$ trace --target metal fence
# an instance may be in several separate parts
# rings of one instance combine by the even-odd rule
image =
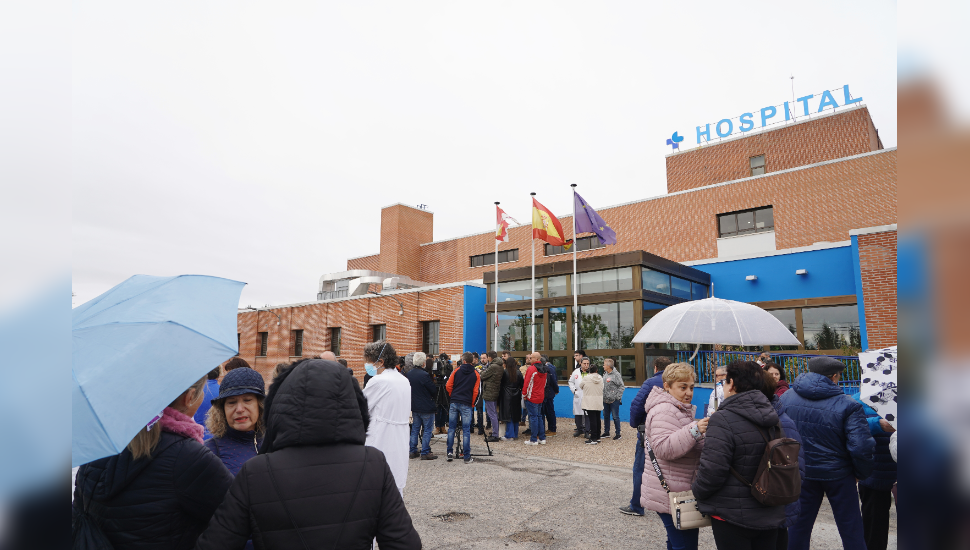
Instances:
[[[677,361],[691,364],[696,370],[698,383],[713,383],[715,369],[719,366],[725,366],[734,361],[755,361],[762,352],[706,351],[699,352],[693,361],[689,360],[693,352],[689,351],[678,351]],[[792,382],[800,374],[807,372],[808,361],[817,355],[771,353],[772,361],[779,365],[784,369],[787,381]],[[829,356],[842,362],[846,367],[840,385],[846,391],[858,390],[861,377],[861,371],[858,356]]]

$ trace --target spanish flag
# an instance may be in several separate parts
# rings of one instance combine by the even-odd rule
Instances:
[[[565,239],[561,222],[545,207],[533,198],[532,224],[533,228],[533,239],[540,239],[554,246],[563,246],[568,247],[572,245],[573,241]]]

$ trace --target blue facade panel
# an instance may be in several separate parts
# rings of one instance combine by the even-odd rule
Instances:
[[[556,416],[559,418],[572,418],[572,395],[567,385],[561,383],[560,391],[557,395],[554,402],[556,410]],[[630,417],[630,405],[640,388],[638,387],[627,387],[624,392],[620,409],[620,417],[624,424],[624,429],[627,429]],[[695,387],[692,404],[697,405],[697,418],[703,417],[705,404],[707,404],[712,390],[708,388]],[[571,432],[575,427],[574,423],[567,428]],[[558,431],[566,432],[567,430],[565,426]]]
[[[852,246],[843,247],[748,259],[691,266],[711,275],[714,297],[744,302],[754,302],[850,295],[856,295],[856,280],[853,267]],[[796,275],[796,270],[807,269],[807,275]],[[746,280],[747,275],[757,275],[757,281]]]
[[[463,329],[463,338],[462,351],[479,351],[486,350],[487,343],[486,338],[486,331],[487,317],[484,309],[487,298],[487,293],[485,288],[465,285],[464,290],[464,299],[463,312],[464,316]]]
[[[863,350],[868,349],[867,328],[865,313],[861,272],[861,267],[858,244],[858,237],[855,235],[851,235],[851,251],[853,266],[853,275],[855,283],[857,302],[857,307],[860,326],[861,346]]]

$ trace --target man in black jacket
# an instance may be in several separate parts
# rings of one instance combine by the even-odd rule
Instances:
[[[242,548],[250,537],[258,547],[269,549],[318,548],[370,548],[375,537],[380,549],[413,549],[421,547],[420,537],[414,528],[388,464],[380,450],[364,446],[369,417],[366,399],[349,370],[334,362],[310,359],[300,361],[283,370],[274,381],[264,402],[267,430],[259,454],[244,464],[196,547],[201,550]]]
[[[411,386],[412,414],[412,424],[410,438],[410,450],[409,457],[413,459],[419,457],[423,460],[432,460],[438,458],[430,451],[430,442],[434,425],[437,389],[430,375],[425,368],[426,354],[422,352],[415,352],[412,359],[414,367],[408,372],[406,376]],[[422,446],[419,454],[417,446],[420,432],[423,428]]]
[[[541,360],[546,366],[547,370],[546,387],[542,412],[546,418],[547,430],[546,435],[555,435],[557,430],[555,405],[554,400],[559,391],[558,378],[556,368],[549,360],[547,356],[542,355]]]

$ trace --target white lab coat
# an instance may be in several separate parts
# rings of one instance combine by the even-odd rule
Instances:
[[[397,487],[403,493],[407,478],[409,460],[408,456],[410,433],[408,422],[411,409],[411,387],[409,381],[395,369],[389,369],[370,379],[363,392],[368,402],[370,421],[365,444],[381,450],[395,479]]]
[[[719,407],[721,403],[724,399],[723,388],[723,384],[716,384],[710,395],[706,415],[708,418],[716,411],[715,404],[715,397],[717,400],[717,407]]]
[[[580,416],[584,414],[582,406],[583,391],[579,387],[579,383],[582,378],[582,372],[580,368],[576,368],[570,376],[568,382],[569,387],[573,394],[573,411],[575,416]]]

